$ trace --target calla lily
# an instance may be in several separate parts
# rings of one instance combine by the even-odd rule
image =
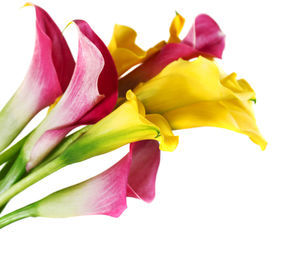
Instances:
[[[71,130],[80,125],[85,124],[93,123],[101,119],[113,110],[117,99],[117,73],[112,58],[103,42],[100,39],[92,30],[86,22],[79,20],[74,21],[78,28],[79,36],[79,43],[77,63],[72,78],[68,87],[58,102],[41,123],[26,140],[14,165],[0,184],[0,189],[2,192],[7,189],[22,176],[26,168],[27,172],[41,162]]]
[[[134,93],[129,90],[126,95],[127,101],[111,113],[96,124],[91,126],[82,136],[68,147],[57,159],[64,163],[69,164],[79,162],[94,156],[109,152],[129,143],[145,140],[155,140],[160,142],[160,149],[164,151],[172,151],[176,149],[178,142],[178,137],[173,135],[172,131],[168,123],[163,116],[156,114],[146,115],[144,106],[136,97]]]
[[[179,34],[183,26],[184,20],[179,14],[177,14],[171,26],[169,43],[164,46],[160,51],[151,57],[138,67],[119,80],[119,93],[121,96],[125,94],[128,89],[132,89],[137,86],[140,82],[144,82],[150,79],[156,75],[165,67],[170,63],[180,58],[186,59],[187,60],[201,55],[209,58],[214,57],[221,58],[225,45],[225,37],[216,22],[212,18],[207,15],[203,14],[197,16],[194,23],[187,36],[181,41],[177,35]]]
[[[13,96],[5,106],[0,113],[0,151],[6,148],[15,138],[25,126],[39,111],[53,103],[57,97],[61,95],[67,87],[71,78],[75,64],[74,60],[67,44],[60,30],[48,14],[40,7],[34,5],[36,13],[36,39],[34,52],[30,66],[26,76],[21,85]]]
[[[158,113],[164,116],[168,121],[173,130],[205,126],[221,127],[248,135],[254,143],[260,145],[261,149],[265,149],[267,143],[260,133],[257,127],[252,107],[255,94],[253,90],[245,80],[237,80],[235,72],[223,78],[216,64],[212,61],[200,56],[199,58],[191,62],[180,59],[172,63],[162,70],[157,76],[146,82],[142,83],[133,90],[139,99],[144,105],[147,113]]]
[[[31,185],[58,170],[70,164],[80,162],[92,157],[100,155],[111,151],[129,143],[137,142],[143,140],[155,140],[159,142],[160,149],[166,151],[172,151],[177,147],[178,141],[178,137],[174,136],[170,127],[165,119],[159,114],[149,115],[145,115],[145,109],[141,102],[139,102],[133,92],[129,90],[126,95],[127,101],[97,123],[89,126],[79,138],[66,147],[58,156],[48,163],[42,164],[31,172],[25,177],[0,195],[0,208],[14,196]],[[151,121],[147,119],[148,117]]]
[[[57,218],[87,215],[108,215],[114,217],[119,217],[127,207],[126,198],[128,196],[138,198],[148,202],[153,200],[155,192],[155,182],[156,174],[159,164],[159,156],[158,145],[156,141],[149,141],[145,140],[131,145],[130,151],[126,156],[113,166],[104,172],[79,184],[64,189],[54,193],[32,204],[0,218],[0,228],[18,220],[28,217],[46,217]],[[153,156],[153,151],[158,154]]]

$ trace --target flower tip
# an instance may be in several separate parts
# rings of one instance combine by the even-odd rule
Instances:
[[[126,99],[130,101],[135,100],[136,100],[136,96],[132,90],[128,90],[126,94]]]
[[[185,21],[184,17],[177,11],[175,9],[175,16],[176,14],[175,18],[176,16],[178,20],[179,19],[182,25],[183,28],[183,24]]]
[[[34,4],[30,2],[26,2],[23,6],[20,7],[23,8],[30,6],[34,6]]]
[[[260,143],[260,147],[262,151],[266,151],[265,150],[268,144],[265,140],[261,145]]]
[[[145,108],[142,102],[138,100],[138,99],[135,94],[132,90],[128,90],[126,93],[126,97],[127,101],[131,102],[135,105],[138,112],[143,116],[147,115],[146,114]]]
[[[174,136],[174,135],[172,136],[159,136],[158,139],[160,143],[159,148],[162,151],[172,152],[177,148],[179,141],[179,136]]]
[[[261,151],[264,151],[266,148],[268,144],[266,140],[264,139],[262,135],[258,134],[260,135],[251,136],[249,137],[252,142],[256,144],[260,147]]]
[[[63,34],[64,32],[64,31],[75,21],[70,21],[65,27],[62,31]]]

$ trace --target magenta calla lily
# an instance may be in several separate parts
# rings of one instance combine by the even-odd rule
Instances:
[[[158,145],[156,141],[146,140],[131,144],[129,153],[109,169],[98,175],[85,181],[56,192],[48,196],[43,199],[7,215],[2,217],[0,221],[0,228],[1,228],[11,223],[27,217],[43,217],[58,218],[87,215],[106,215],[114,217],[119,217],[127,207],[126,197],[132,197],[140,199],[147,202],[151,202],[154,198],[155,194],[155,182],[160,158],[158,150]]]
[[[108,215],[113,217],[117,217],[121,215],[123,211],[127,208],[126,197],[132,197],[140,199],[147,202],[151,202],[154,198],[155,194],[155,185],[156,175],[159,164],[159,153],[156,152],[158,146],[157,142],[146,140],[131,144],[129,153],[112,167],[100,174],[88,180],[76,185],[67,188],[52,194],[41,201],[37,202],[36,209],[38,216],[49,217],[66,217],[84,215]]]
[[[0,151],[6,148],[15,138],[25,126],[39,111],[53,103],[66,89],[72,76],[75,64],[74,60],[67,44],[60,30],[48,14],[40,7],[34,5],[36,13],[36,39],[34,52],[29,69],[22,84],[14,95],[2,110],[0,114]]]
[[[179,43],[168,43],[157,53],[131,72],[119,80],[119,92],[121,96],[125,95],[127,90],[136,87],[139,83],[147,81],[158,74],[162,69],[172,62],[180,58],[187,60],[194,58],[200,55],[207,57],[214,57],[221,58],[225,45],[225,36],[216,22],[209,16],[205,14],[202,14],[197,16],[187,36]]]
[[[112,59],[106,47],[97,35],[95,34],[87,23],[81,20],[75,20],[74,23],[78,26],[79,38],[78,57],[74,73],[67,89],[58,102],[48,114],[42,122],[26,140],[14,165],[0,184],[0,189],[2,192],[8,188],[24,174],[25,166],[27,171],[29,171],[43,160],[64,138],[72,129],[84,123],[91,123],[99,120],[112,111],[117,101],[117,73]]]

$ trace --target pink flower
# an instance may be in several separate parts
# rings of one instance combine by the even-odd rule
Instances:
[[[0,229],[11,223],[27,217],[46,217],[57,218],[88,215],[106,215],[114,217],[119,217],[127,207],[126,197],[132,197],[141,199],[147,202],[151,202],[155,194],[155,181],[159,163],[159,159],[158,142],[145,140],[131,145],[129,153],[112,167],[98,175],[78,184],[66,188],[56,192],[36,202],[0,218]]]
[[[75,64],[74,60],[67,44],[60,30],[48,14],[40,7],[34,5],[36,13],[36,39],[34,52],[29,69],[22,84],[0,113],[0,151],[6,148],[15,138],[25,126],[39,111],[53,103],[66,89],[72,76]]]

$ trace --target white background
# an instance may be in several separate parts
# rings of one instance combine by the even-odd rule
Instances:
[[[87,20],[99,36],[108,44],[115,23],[131,26],[138,32],[138,43],[145,49],[168,37],[168,28],[176,10],[186,18],[186,23],[182,36],[186,34],[195,16],[200,13],[207,13],[217,21],[226,35],[226,47],[221,65],[227,73],[235,71],[240,78],[245,78],[257,92],[256,117],[260,130],[269,143],[264,153],[244,135],[217,128],[201,128],[176,132],[181,137],[178,149],[172,153],[163,153],[157,183],[157,195],[153,203],[148,204],[132,199],[128,199],[128,208],[119,219],[103,216],[80,217],[65,219],[55,219],[33,218],[18,222],[0,231],[0,264],[90,264],[122,264],[126,265],[171,264],[228,264],[233,265],[258,264],[300,264],[300,182],[299,155],[300,141],[299,116],[300,112],[299,101],[300,94],[299,79],[300,19],[296,1],[219,1],[215,0],[197,1],[77,1],[38,1],[34,2],[45,8],[62,29],[72,19],[80,18]],[[35,14],[32,8],[19,9],[24,1],[2,1],[0,9],[0,106],[2,107],[21,82],[27,70],[33,52],[35,33]],[[6,213],[38,199],[58,189],[95,175],[112,165],[127,152],[127,146],[119,150],[61,170],[17,196],[6,208]],[[75,28],[66,30],[66,36],[75,52],[77,43]],[[44,111],[32,122],[31,127],[25,130],[24,135],[44,116]]]

